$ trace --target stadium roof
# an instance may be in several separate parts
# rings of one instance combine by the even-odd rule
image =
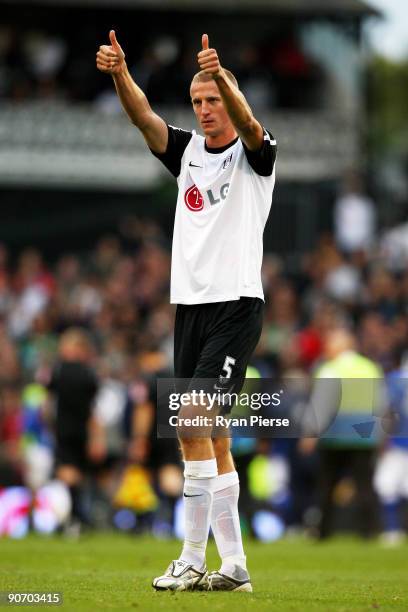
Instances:
[[[336,16],[343,15],[361,17],[369,15],[380,15],[379,11],[364,0],[221,0],[168,0],[114,0],[115,8],[121,7],[125,8],[139,8],[163,10],[175,10],[217,12],[233,11],[248,12],[277,13],[284,14],[321,15]],[[53,5],[58,6],[68,5],[104,7],[113,8],[111,0],[5,0],[13,4]]]

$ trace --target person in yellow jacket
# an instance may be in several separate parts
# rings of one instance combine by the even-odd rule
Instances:
[[[339,379],[340,392],[337,413],[326,431],[321,433],[318,445],[320,454],[318,481],[321,515],[319,534],[320,538],[326,538],[331,534],[336,493],[338,498],[352,500],[355,511],[355,524],[362,536],[367,536],[374,532],[377,519],[375,494],[372,487],[375,458],[381,435],[381,421],[377,418],[384,414],[386,402],[383,384],[384,374],[380,366],[357,351],[355,338],[352,332],[345,328],[338,328],[330,331],[325,338],[324,349],[325,360],[316,371],[315,376],[322,385],[322,379]],[[300,442],[304,452],[312,450],[317,443],[316,439],[312,441],[307,439]],[[345,487],[339,488],[340,481],[350,484]]]

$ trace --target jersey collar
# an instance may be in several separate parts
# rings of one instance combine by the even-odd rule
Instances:
[[[209,153],[216,154],[224,152],[226,150],[235,144],[238,140],[238,135],[236,138],[229,143],[221,147],[208,147],[206,141],[205,142],[205,150]]]

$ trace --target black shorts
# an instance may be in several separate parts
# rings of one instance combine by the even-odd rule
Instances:
[[[78,437],[73,437],[57,436],[57,440],[55,454],[55,463],[57,468],[63,465],[69,465],[75,467],[81,471],[85,471],[88,467],[87,450],[87,442],[86,438]]]
[[[222,388],[229,392],[239,393],[244,383],[248,363],[261,335],[263,320],[263,302],[260,298],[242,297],[239,300],[195,305],[178,305],[176,314],[174,348],[175,379],[210,379]]]

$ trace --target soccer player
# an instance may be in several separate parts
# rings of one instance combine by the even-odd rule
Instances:
[[[215,49],[210,48],[207,34],[202,35],[202,47],[197,56],[200,71],[193,77],[190,88],[193,109],[204,136],[168,125],[151,108],[145,95],[132,79],[125,62],[125,55],[113,32],[109,34],[111,45],[102,45],[97,53],[97,69],[112,75],[119,98],[132,123],[141,131],[151,151],[178,180],[178,195],[173,236],[171,282],[171,302],[177,304],[174,354],[176,379],[213,379],[228,383],[228,391],[239,392],[244,381],[247,364],[260,337],[263,314],[263,295],[261,276],[263,230],[270,210],[275,177],[276,141],[253,115],[232,73],[222,67]],[[233,462],[228,438],[190,437],[181,435],[180,441],[184,460],[185,541],[179,560],[171,562],[165,574],[153,579],[153,587],[159,590],[181,591],[194,589],[236,591],[252,591],[242,543],[238,511],[239,481]],[[220,570],[207,574],[205,556],[210,523],[222,562]]]

